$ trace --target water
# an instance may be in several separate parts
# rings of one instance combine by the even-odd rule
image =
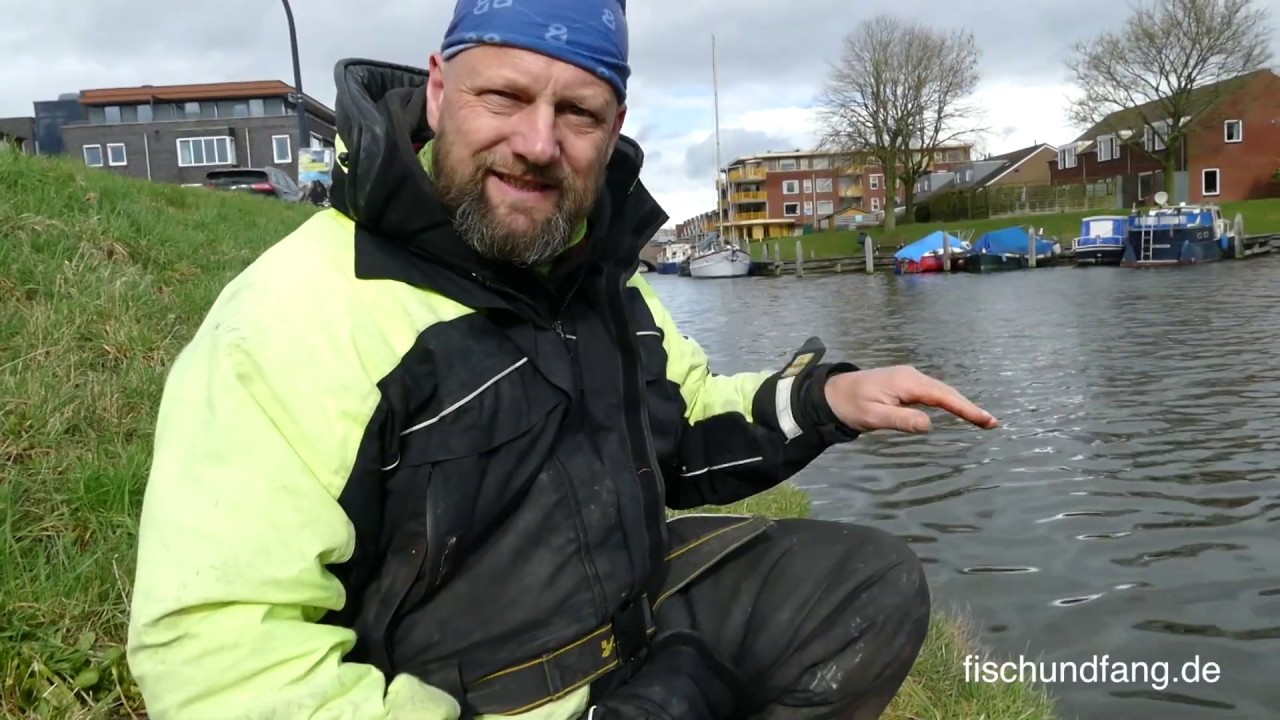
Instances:
[[[1012,659],[1088,662],[1096,655],[1122,662],[1167,662],[1172,678],[1161,692],[1159,675],[1128,683],[1064,682],[1049,685],[1067,717],[1257,718],[1274,715],[1280,704],[1280,302],[1280,257],[1164,270],[1046,268],[1005,274],[901,277],[888,274],[706,280],[648,275],[683,330],[704,345],[718,373],[778,366],[811,334],[824,338],[831,356],[867,367],[908,363],[953,385],[1001,419],[1001,428],[984,432],[938,412],[930,435],[876,434],[830,452],[796,478],[812,495],[818,517],[875,524],[908,538],[926,563],[938,605],[967,612],[989,647]],[[1216,682],[1181,681],[1182,666],[1198,659],[1218,665]]]

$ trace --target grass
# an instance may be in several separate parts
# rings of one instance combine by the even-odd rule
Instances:
[[[312,210],[254,198],[129,180],[73,162],[0,153],[0,382],[0,698],[0,715],[11,718],[146,717],[142,701],[128,670],[123,651],[134,556],[136,522],[150,461],[151,435],[167,366],[188,340],[223,285],[266,248],[306,219]],[[939,616],[914,673],[891,709],[890,720],[949,718],[1047,718],[1049,706],[1043,696],[1022,686],[964,684],[960,659],[975,648],[962,623]],[[786,485],[723,511],[799,516],[809,513],[806,494]]]
[[[1115,213],[1121,211],[1096,209],[1088,211],[1003,217],[983,220],[899,224],[893,232],[887,233],[881,228],[865,229],[875,245],[877,254],[893,253],[897,249],[938,230],[944,230],[954,235],[971,230],[973,240],[990,231],[1014,225],[1030,225],[1043,229],[1046,236],[1055,237],[1066,248],[1079,231],[1081,220],[1085,217]],[[1224,217],[1231,222],[1238,212],[1244,216],[1246,234],[1280,233],[1280,199],[1257,200],[1221,203]],[[819,259],[828,258],[861,257],[863,252],[859,237],[861,231],[837,230],[801,236],[806,256]],[[789,237],[766,241],[770,259],[777,260],[773,247],[775,242],[783,260],[794,260],[796,238]],[[763,257],[762,243],[752,242],[751,255],[758,260]]]

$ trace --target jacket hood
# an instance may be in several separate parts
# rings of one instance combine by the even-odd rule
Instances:
[[[426,120],[426,69],[364,59],[344,59],[335,65],[337,149],[331,192],[333,206],[363,228],[390,241],[407,243],[413,252],[467,274],[482,274],[502,282],[525,284],[530,271],[481,259],[453,230],[450,213],[438,200],[432,181],[416,154],[434,135]],[[557,260],[551,276],[561,277],[584,264],[601,264],[633,271],[639,261],[639,252],[668,217],[639,180],[644,157],[642,149],[632,138],[621,136],[607,167],[604,186],[589,217],[585,238]]]

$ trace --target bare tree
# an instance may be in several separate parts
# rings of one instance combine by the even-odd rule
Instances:
[[[1080,92],[1071,99],[1071,119],[1080,127],[1096,128],[1099,134],[1135,132],[1144,150],[1163,163],[1165,190],[1173,195],[1175,171],[1179,171],[1189,133],[1196,123],[1235,87],[1232,79],[1265,68],[1270,60],[1270,21],[1266,10],[1255,6],[1254,0],[1144,0],[1116,30],[1074,44],[1068,67]]]
[[[892,230],[895,224],[897,187],[905,187],[906,217],[910,222],[914,206],[913,185],[929,170],[934,150],[978,129],[971,124],[976,110],[965,102],[977,87],[979,51],[971,33],[964,31],[945,32],[889,15],[879,15],[863,22],[844,38],[842,56],[832,66],[819,103],[820,148],[843,155],[853,161],[871,162],[884,168],[886,185],[885,229]]]

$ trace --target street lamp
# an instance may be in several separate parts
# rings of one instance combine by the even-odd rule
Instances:
[[[303,92],[297,38],[295,23],[289,0],[282,0],[287,18],[289,31],[296,97],[296,110],[298,119],[299,149],[300,153],[307,140],[306,109]]]

